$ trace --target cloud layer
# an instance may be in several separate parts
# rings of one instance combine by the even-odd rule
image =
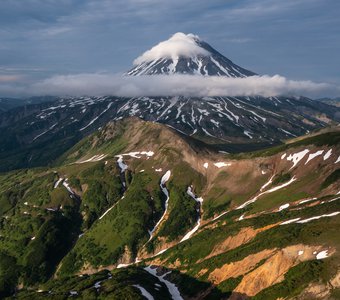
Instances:
[[[79,74],[75,75],[61,75],[51,77],[21,88],[0,84],[0,94],[5,95],[23,95],[27,96],[42,95],[71,96],[77,96],[86,95],[90,96],[99,95],[109,95],[129,97],[146,96],[175,96],[179,95],[186,96],[252,96],[257,95],[265,97],[283,95],[289,96],[300,95],[315,97],[327,95],[335,95],[339,93],[339,88],[333,86],[325,83],[317,83],[310,81],[299,81],[289,80],[284,77],[278,75],[272,76],[255,76],[244,78],[233,78],[209,76],[209,77],[189,75],[161,75],[129,77],[116,74]]]
[[[200,55],[209,55],[208,51],[197,45],[195,39],[199,39],[199,37],[195,35],[191,34],[186,34],[178,32],[166,41],[161,42],[144,53],[136,59],[134,61],[134,65],[140,64],[146,61],[151,61],[156,60],[162,58],[171,58],[174,60],[180,56],[189,57]]]

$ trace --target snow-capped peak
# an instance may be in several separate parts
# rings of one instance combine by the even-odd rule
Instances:
[[[157,60],[162,58],[166,58],[174,60],[178,59],[180,57],[185,57],[189,58],[191,57],[195,57],[199,55],[204,56],[209,56],[210,52],[203,48],[199,46],[197,42],[201,40],[197,35],[191,34],[185,34],[181,32],[177,32],[171,37],[167,40],[160,43],[150,49],[134,60],[134,65],[138,65],[143,63],[152,61]]]
[[[214,49],[208,44],[200,39],[197,35],[178,32],[167,40],[160,43],[145,52],[134,61],[134,67],[125,74],[134,76],[145,75],[154,75],[163,74],[167,75],[174,74],[185,74],[209,76],[243,77],[255,75],[255,73],[240,67],[225,57]]]

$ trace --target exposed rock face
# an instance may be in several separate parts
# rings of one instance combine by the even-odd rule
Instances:
[[[280,249],[267,249],[255,254],[250,255],[239,261],[226,264],[210,273],[209,278],[213,283],[218,284],[230,278],[235,278],[243,274],[242,280],[234,290],[231,299],[243,299],[244,295],[250,296],[254,296],[264,289],[269,287],[284,280],[284,276],[288,271],[291,268],[304,261],[315,259],[315,251],[318,251],[323,247],[319,246],[310,246],[299,244]]]

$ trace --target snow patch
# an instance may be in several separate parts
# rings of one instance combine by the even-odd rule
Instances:
[[[310,154],[309,155],[307,161],[306,160],[305,165],[310,161],[316,157],[323,154],[324,150],[320,150],[314,153]]]
[[[299,223],[305,223],[315,220],[326,217],[330,217],[335,216],[339,214],[340,214],[340,211],[336,211],[338,212],[334,212],[329,214],[325,214],[318,216],[313,217],[306,219],[298,221],[296,222]]]
[[[143,296],[149,300],[154,300],[154,298],[146,289],[141,286],[136,284],[137,285],[132,285],[137,288],[141,291],[141,292]]]
[[[171,171],[169,169],[162,177],[160,183],[160,187],[162,191],[166,197],[165,205],[165,209],[162,216],[151,231],[149,231],[150,236],[149,240],[151,240],[155,231],[159,225],[162,221],[166,214],[168,206],[169,198],[169,193],[165,186],[165,183],[169,180],[171,175]]]
[[[273,179],[275,175],[274,175],[260,188],[260,192],[262,192],[265,188],[271,184]]]
[[[290,169],[294,168],[304,157],[309,151],[310,150],[306,149],[297,153],[291,154],[287,157],[288,162],[289,161],[292,161],[293,162],[293,166]]]
[[[213,218],[213,222],[214,221],[218,219],[229,212],[230,211],[226,211],[217,216]]]
[[[282,185],[275,187],[274,187],[271,189],[264,192],[265,193],[270,193],[278,190],[289,185],[297,179],[295,176],[292,179],[287,182],[282,184]]]
[[[291,205],[287,203],[287,204],[282,205],[279,207],[279,211],[281,211],[288,208],[288,207]]]
[[[226,167],[231,165],[231,163],[219,162],[213,164],[218,168]]]
[[[166,248],[156,253],[154,256],[157,256],[167,251],[169,248]]]
[[[266,191],[262,192],[256,196],[249,200],[244,203],[235,209],[242,209],[250,204],[255,202],[259,197],[265,194],[273,192],[285,187],[289,185],[297,179],[295,176],[292,179],[285,183],[279,186],[274,187]]]
[[[180,242],[182,242],[189,239],[199,228],[200,224],[200,216],[197,222],[197,225],[191,230],[182,238]]]
[[[54,185],[54,189],[57,188],[60,183],[63,179],[64,178],[59,178],[55,184]]]
[[[73,190],[72,190],[67,181],[69,179],[66,178],[63,182],[63,186],[67,189],[70,194],[74,194]]]
[[[328,159],[331,155],[332,153],[332,149],[331,149],[324,155],[323,159],[324,161]]]
[[[165,279],[166,275],[170,274],[171,272],[171,271],[164,274],[160,276],[161,275],[157,275],[157,270],[152,268],[149,266],[144,268],[148,273],[156,277],[167,286],[169,292],[172,297],[173,300],[183,300],[183,299],[176,285]]]
[[[209,163],[207,162],[203,164],[203,167],[207,169],[209,165]]]
[[[199,205],[199,207],[197,211],[198,212],[198,216],[197,225],[191,230],[182,238],[180,242],[182,242],[190,238],[199,228],[201,222],[201,218],[200,209],[203,202],[203,198],[201,197],[197,197],[192,191],[192,187],[189,186],[187,190],[187,194],[195,200]]]
[[[105,211],[99,218],[99,221],[101,219],[110,211],[115,207],[116,203],[115,204]]]
[[[117,155],[114,157],[118,157],[118,158],[117,162],[119,167],[121,171],[122,174],[127,168],[128,170],[128,166],[123,162],[123,156],[121,155]]]
[[[251,139],[253,139],[253,137],[250,133],[249,131],[245,130],[244,131],[244,135],[245,135]]]
[[[328,257],[328,250],[323,250],[325,251],[322,251],[318,253],[317,252],[316,259],[318,260],[323,259]]]
[[[171,171],[169,169],[163,176],[161,179],[161,185],[163,185],[169,180],[171,175]]]
[[[94,286],[95,289],[99,289],[101,286],[101,282],[103,281],[99,281],[95,283]]]
[[[77,162],[75,163],[80,164],[88,162],[95,162],[99,161],[103,159],[107,156],[106,154],[103,154],[99,155],[95,155],[92,157],[86,160]]]
[[[131,265],[131,263],[129,264],[119,264],[117,265],[117,269],[124,268],[125,268]]]
[[[147,157],[151,157],[155,154],[154,153],[153,151],[135,151],[133,152],[132,152],[121,154],[123,156],[130,156],[134,158],[141,158],[140,154],[141,155],[146,155]]]
[[[84,130],[90,126],[100,117],[107,111],[108,111],[113,103],[112,102],[108,104],[107,108],[103,110],[100,114],[93,119],[85,126],[80,129],[79,130],[79,131],[83,131]]]
[[[308,198],[310,199],[306,199],[299,202],[299,204],[301,204],[309,202],[318,199],[316,198]]]
[[[198,197],[192,192],[192,188],[190,185],[187,190],[187,194],[191,197],[197,202],[200,204],[204,203],[203,202],[203,198],[202,197]]]
[[[297,218],[285,221],[279,224],[281,225],[285,225],[289,224],[294,223],[300,220],[302,218],[299,218],[301,217]]]

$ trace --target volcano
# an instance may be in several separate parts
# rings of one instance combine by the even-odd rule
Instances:
[[[214,49],[207,43],[200,39],[197,35],[180,33],[175,34],[169,39],[160,43],[149,50],[145,52],[134,61],[134,67],[125,74],[136,76],[142,75],[177,74],[184,74],[210,76],[224,76],[236,78],[252,76],[257,74],[237,65]]]

